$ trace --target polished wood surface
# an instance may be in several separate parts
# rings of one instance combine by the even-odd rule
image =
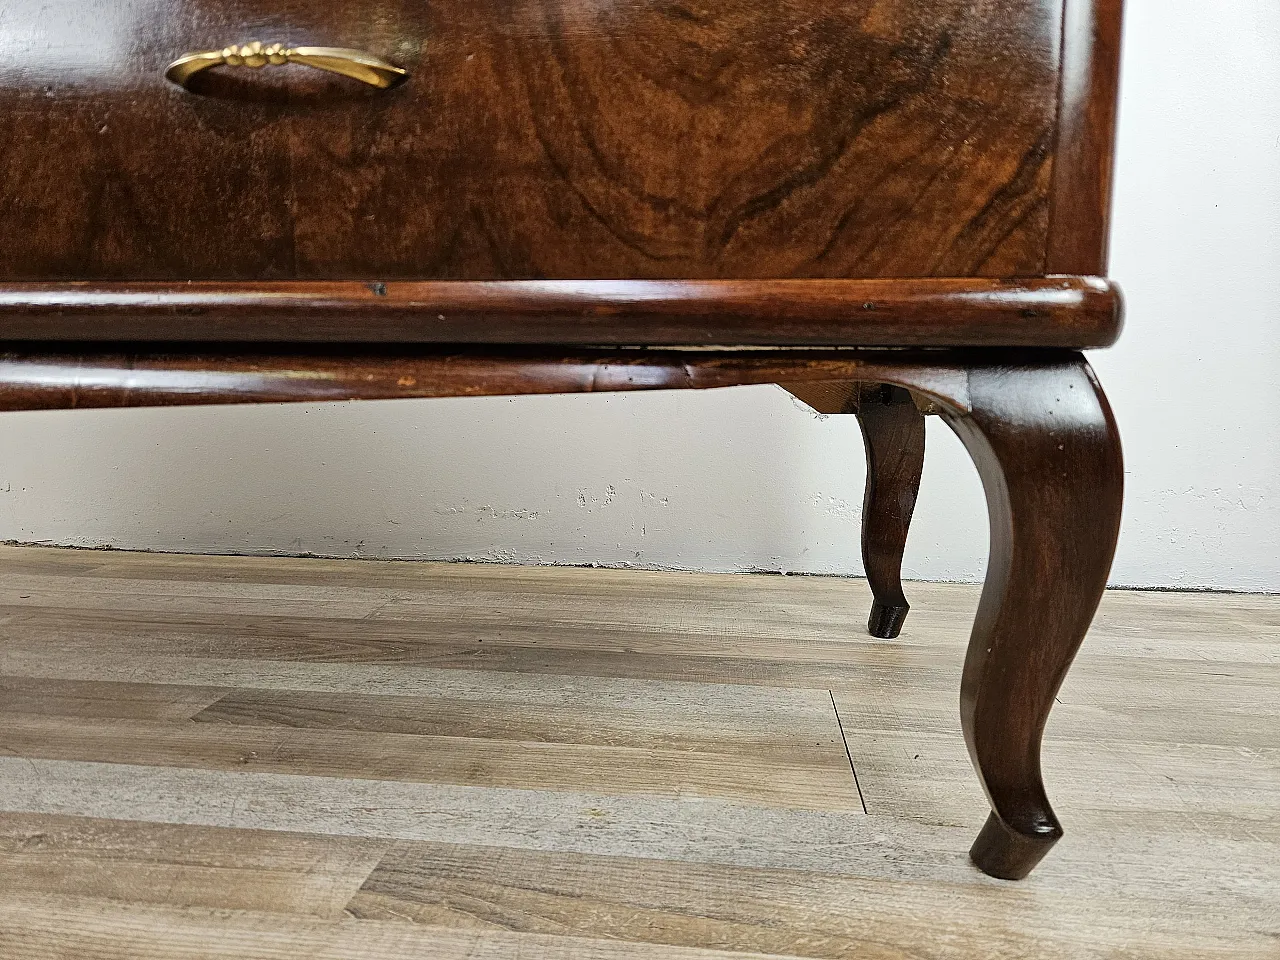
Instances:
[[[1107,274],[1116,117],[1117,113],[1123,0],[1064,0],[1062,80],[1046,268],[1050,273],[1079,273],[1103,275]]]
[[[1280,772],[1272,737],[1280,674],[1275,643],[1280,597],[1119,591],[1107,594],[1048,725],[1044,769],[1073,828],[1030,879],[1017,886],[982,876],[964,858],[983,798],[966,760],[954,695],[966,648],[958,623],[979,601],[974,585],[911,583],[912,617],[892,645],[850,631],[850,614],[872,600],[863,580],[279,558],[203,557],[0,547],[0,726],[24,732],[0,759],[0,956],[24,960],[148,960],[521,957],[525,960],[711,960],[748,954],[967,960],[997,957],[1272,960],[1280,927]],[[643,784],[626,771],[631,763],[651,773]]]
[[[518,0],[510,3],[283,0],[13,0],[5,6],[3,28],[21,39],[0,57],[0,279],[492,279],[1029,276],[1045,274],[1050,198],[1055,166],[1063,1],[863,0],[859,2],[714,0],[695,6],[640,0],[595,5],[577,0]],[[294,66],[255,71],[218,68],[196,78],[196,94],[165,81],[165,66],[183,54],[251,41],[357,48],[409,69],[410,81],[387,92]]]
[[[874,636],[889,640],[899,635],[910,607],[902,588],[900,568],[923,469],[925,450],[925,421],[909,391],[900,387],[873,385],[862,396],[856,413],[863,438],[867,465],[863,507],[861,542],[863,565],[874,599],[868,619],[868,631]]]
[[[884,640],[898,637],[910,607],[901,584],[901,566],[909,527],[922,475],[925,445],[924,414],[940,412],[936,399],[882,383],[847,380],[783,380],[778,384],[818,413],[829,415],[853,414],[858,417],[866,461],[866,475],[861,522],[861,546],[864,571],[874,598],[867,622],[868,633]]]
[[[1061,833],[1040,783],[1039,743],[1052,698],[1086,630],[1109,567],[1120,502],[1120,452],[1104,396],[1077,350],[1111,344],[1120,332],[1120,295],[1105,275],[1121,0],[862,0],[858,2],[710,0],[700,6],[652,1],[514,0],[510,3],[281,0],[15,0],[0,15],[0,410],[482,395],[784,384],[799,397],[853,411],[879,388],[902,423],[887,426],[879,408],[862,414],[872,461],[866,517],[875,633],[893,635],[906,608],[897,571],[919,469],[919,408],[942,414],[971,451],[989,495],[993,554],[963,680],[964,731],[994,812],[972,855],[987,873],[1022,877]],[[387,91],[291,64],[245,71],[230,43],[357,49],[408,71],[409,80]],[[222,63],[175,86],[162,74],[177,57],[228,48]],[[147,736],[103,728],[96,749],[159,747]],[[55,750],[56,730],[7,725],[8,740]],[[414,757],[391,751],[383,772],[414,768]],[[194,747],[181,736],[166,746],[172,759]]]
[[[972,850],[973,861],[988,874],[1010,880],[1024,877],[1063,834],[1041,782],[1041,737],[1058,689],[1085,635],[1106,585],[1119,532],[1124,473],[1118,432],[1111,410],[1090,368],[1082,360],[1065,358],[995,367],[969,369],[969,411],[958,415],[944,408],[942,414],[966,446],[984,483],[991,531],[987,576],[968,649],[961,688],[961,718],[970,754],[994,809]]]
[[[790,350],[730,351],[675,350],[485,351],[434,352],[354,350],[300,352],[295,348],[273,353],[220,354],[152,353],[55,354],[37,350],[0,352],[0,410],[55,409],[565,393],[674,389],[705,389],[758,383],[782,383],[794,391],[800,383],[858,380],[889,383],[911,388],[959,411],[969,410],[967,362],[972,354],[924,351]],[[1014,351],[1001,354],[983,353],[1012,364],[1074,354],[1045,351]]]
[[[1060,277],[1019,281],[961,279],[800,281],[608,281],[197,283],[149,284],[134,283],[0,284],[0,340],[44,340],[377,342],[618,344],[936,346],[1036,346],[1084,348],[1110,345],[1118,337],[1123,319],[1119,288],[1102,279]]]

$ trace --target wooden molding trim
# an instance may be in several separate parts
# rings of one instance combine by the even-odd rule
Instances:
[[[441,281],[379,282],[338,281],[240,282],[32,282],[0,284],[0,340],[276,342],[556,344],[577,346],[653,344],[692,345],[963,347],[967,346],[1092,348],[1113,344],[1121,329],[1121,298],[1117,287],[1105,280],[1083,275],[1011,280],[962,278],[737,281]]]
[[[27,352],[12,351],[0,354],[0,410],[63,409],[507,395],[671,389],[700,389],[776,382],[794,390],[811,383],[870,381],[903,386],[934,398],[956,413],[967,411],[966,351],[802,350],[711,351],[707,350],[582,350],[571,354],[527,350],[434,352],[325,350],[235,354],[197,353],[51,353],[44,349]],[[1061,351],[982,351],[983,356],[1039,363]]]
[[[1106,275],[1122,32],[1123,0],[1064,0],[1062,29],[1061,78],[1045,269],[1048,273]]]

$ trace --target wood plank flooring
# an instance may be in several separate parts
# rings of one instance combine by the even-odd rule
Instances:
[[[526,960],[791,956],[819,958],[1280,958],[1280,597],[1111,592],[1049,722],[1045,778],[1068,835],[1027,882],[987,879],[967,863],[967,849],[987,811],[958,731],[957,684],[978,588],[912,583],[913,612],[899,641],[873,641],[862,630],[870,595],[860,580],[320,560],[175,556],[0,547],[0,959],[133,958],[518,958]]]

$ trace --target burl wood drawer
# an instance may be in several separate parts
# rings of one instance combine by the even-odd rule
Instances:
[[[1055,153],[1063,9],[1060,0],[482,0],[8,0],[0,9],[0,281],[117,280],[1023,277],[1045,274]],[[191,93],[164,79],[165,65],[185,53],[253,41],[360,48],[408,70],[408,82],[386,91],[293,64],[258,70],[222,66],[201,75]]]

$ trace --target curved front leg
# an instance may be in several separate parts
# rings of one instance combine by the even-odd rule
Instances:
[[[856,412],[864,442],[867,465],[862,521],[862,554],[865,572],[874,598],[867,629],[875,637],[886,639],[897,638],[910,607],[901,585],[901,563],[920,484],[925,450],[925,422],[909,391],[901,387],[882,385],[864,392]]]
[[[976,865],[990,875],[1007,879],[1022,879],[1063,834],[1043,788],[1040,760],[1041,737],[1054,697],[1086,633],[1106,583],[1119,530],[1123,480],[1121,449],[1114,418],[1092,370],[1079,354],[1056,354],[1047,362],[969,367],[968,412],[942,412],[975,461],[986,492],[991,530],[990,562],[965,662],[961,693],[962,725],[970,754],[993,809],[970,854]]]

